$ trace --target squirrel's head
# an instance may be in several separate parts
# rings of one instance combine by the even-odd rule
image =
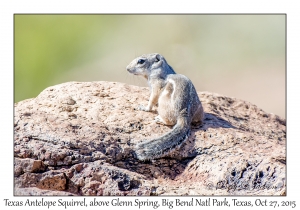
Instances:
[[[127,71],[135,75],[140,75],[146,77],[144,78],[148,78],[151,74],[155,70],[163,68],[164,64],[166,64],[166,61],[163,56],[157,53],[154,53],[150,54],[146,54],[136,58],[126,67]]]

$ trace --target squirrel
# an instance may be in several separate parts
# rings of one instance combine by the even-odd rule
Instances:
[[[172,67],[167,62],[163,56],[157,53],[143,55],[134,59],[126,68],[129,73],[142,76],[147,79],[151,92],[150,98],[147,106],[140,105],[137,109],[144,111],[151,111],[153,107],[158,104],[158,116],[154,118],[157,123],[167,125],[174,125],[171,131],[158,138],[147,140],[136,145],[135,152],[137,158],[142,161],[156,159],[167,156],[171,151],[178,147],[190,136],[191,126],[201,126],[203,122],[204,111],[192,81],[185,76],[180,74],[176,74]]]

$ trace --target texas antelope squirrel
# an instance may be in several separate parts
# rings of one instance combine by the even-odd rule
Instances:
[[[160,158],[167,155],[189,137],[191,128],[191,124],[197,126],[203,124],[203,108],[196,91],[190,79],[185,76],[180,74],[176,74],[172,67],[167,62],[163,56],[154,52],[153,54],[146,54],[136,58],[127,66],[127,71],[135,75],[140,75],[147,79],[150,87],[151,93],[147,107],[140,105],[138,110],[147,111],[151,111],[153,106],[158,104],[158,116],[154,118],[156,122],[166,125],[175,125],[171,131],[158,138],[150,139],[140,143],[136,146],[135,151],[136,155],[139,160],[150,160]]]

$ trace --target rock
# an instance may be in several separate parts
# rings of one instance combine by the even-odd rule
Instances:
[[[44,195],[51,196],[75,196],[75,194],[70,193],[62,191],[44,190],[42,190],[38,188],[33,187],[31,188],[15,188],[15,195],[18,196],[37,196],[46,196]]]
[[[28,158],[21,159],[19,158],[15,158],[14,168],[15,172],[15,176],[18,176],[26,172],[32,173],[37,172],[41,172],[45,170],[45,166],[41,160],[36,160]]]
[[[113,82],[70,82],[47,88],[35,98],[25,100],[15,104],[14,138],[15,175],[15,195],[285,195],[286,187],[286,129],[285,120],[273,114],[267,113],[251,103],[237,99],[206,92],[198,92],[203,105],[205,113],[204,125],[197,129],[193,129],[190,138],[179,148],[167,157],[151,161],[138,161],[133,154],[134,146],[141,141],[161,135],[173,128],[155,123],[154,119],[156,112],[143,112],[136,109],[140,103],[146,105],[149,95],[148,88],[139,87]]]

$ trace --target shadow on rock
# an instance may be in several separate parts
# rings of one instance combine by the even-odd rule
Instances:
[[[236,127],[234,126],[229,122],[218,116],[214,114],[209,113],[205,113],[204,122],[204,123],[201,127],[194,129],[192,129],[196,132],[202,130],[207,130],[209,128],[232,128],[236,129]]]

